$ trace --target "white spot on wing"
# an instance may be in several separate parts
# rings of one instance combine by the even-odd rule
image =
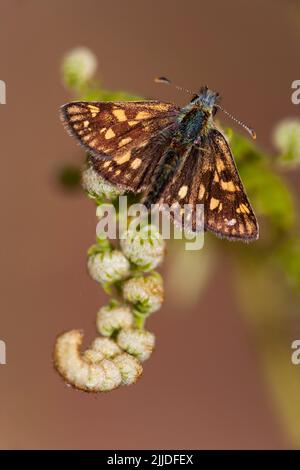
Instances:
[[[226,220],[226,225],[231,226],[235,225],[237,221],[236,220],[235,218],[234,218],[230,220]]]

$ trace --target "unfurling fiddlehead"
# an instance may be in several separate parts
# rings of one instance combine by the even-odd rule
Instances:
[[[163,261],[165,245],[157,227],[143,223],[139,230],[128,228],[123,233],[118,247],[114,246],[106,234],[102,231],[98,234],[97,242],[88,249],[87,266],[90,277],[101,285],[109,295],[117,294],[118,299],[112,298],[109,303],[98,311],[96,321],[98,331],[101,336],[96,337],[87,350],[80,352],[83,334],[80,330],[72,330],[59,336],[56,342],[54,354],[55,367],[67,383],[80,390],[96,392],[109,391],[123,385],[133,384],[141,376],[143,369],[141,363],[150,357],[155,345],[155,335],[144,329],[146,317],[160,309],[163,299],[163,285],[161,276],[153,270]],[[96,213],[101,219],[108,204],[103,202],[109,200],[111,207],[116,209],[117,198],[122,192],[104,181],[88,164],[82,173],[82,184],[87,193],[96,203],[97,209]],[[116,219],[122,216],[117,208]]]

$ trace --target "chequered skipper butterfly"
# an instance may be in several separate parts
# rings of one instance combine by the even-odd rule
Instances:
[[[197,203],[204,204],[204,227],[218,236],[236,240],[250,241],[258,238],[258,224],[242,184],[229,146],[223,134],[216,128],[213,118],[219,108],[219,94],[203,87],[183,109],[171,103],[156,101],[112,102],[90,102],[78,101],[65,104],[61,109],[61,117],[67,129],[89,153],[93,167],[100,175],[111,183],[132,192],[144,192],[142,201],[149,208],[154,204],[175,204],[183,208],[186,203],[195,208]],[[195,209],[192,213],[192,229],[196,230]],[[254,136],[254,131],[241,123]],[[166,78],[159,81],[168,82]]]

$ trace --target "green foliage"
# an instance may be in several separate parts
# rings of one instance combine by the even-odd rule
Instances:
[[[275,169],[275,159],[272,160],[269,156],[265,154],[246,137],[238,134],[233,134],[232,130],[227,130],[230,142],[239,170],[241,177],[251,201],[258,215],[268,218],[274,230],[278,229],[283,230],[291,228],[295,219],[293,201],[291,192],[286,183]]]
[[[57,175],[58,179],[59,182],[61,186],[68,190],[75,190],[79,188],[80,187],[81,173],[80,167],[73,165],[69,164],[65,164],[61,169],[60,168]]]
[[[290,237],[276,249],[275,255],[283,270],[292,286],[296,288],[300,292],[300,237]]]
[[[292,225],[294,221],[294,211],[292,198],[289,190],[279,175],[275,173],[263,162],[255,165],[248,164],[241,166],[240,173],[249,194],[254,207],[259,215],[268,217],[273,229],[289,229]]]
[[[286,119],[278,124],[275,129],[273,136],[274,142],[280,153],[279,158],[279,162],[285,166],[290,165],[294,166],[300,163],[300,119]]]
[[[81,94],[77,98],[81,100],[92,101],[127,101],[140,100],[143,99],[139,96],[131,94],[126,92],[120,91],[115,91],[105,90],[101,88],[100,84],[95,84],[94,82],[93,87],[82,90]]]
[[[239,257],[239,261],[242,266],[244,258],[248,264],[250,255],[260,270],[263,263],[268,277],[268,269],[279,268],[285,275],[288,284],[292,278],[292,285],[300,292],[300,238],[297,234],[297,217],[292,190],[281,174],[279,164],[286,158],[281,154],[271,157],[264,152],[252,141],[248,137],[234,133],[229,129],[226,133],[230,141],[231,146],[243,182],[259,220],[261,226],[263,230],[264,238],[250,246],[231,251]],[[290,121],[288,127],[285,120],[283,126],[276,126],[280,131],[280,137],[286,146],[280,150],[289,149],[289,135],[292,139],[294,151],[295,134],[291,132]],[[271,259],[272,263],[266,263],[267,259]],[[296,161],[294,157],[293,162],[294,168]],[[286,128],[287,136],[283,135]]]
[[[97,237],[97,243],[88,248],[87,255],[88,257],[93,256],[97,254],[102,253],[109,251],[111,251],[112,247],[108,239],[107,238],[103,238]]]

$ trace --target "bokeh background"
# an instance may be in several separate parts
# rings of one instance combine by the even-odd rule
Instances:
[[[183,247],[170,245],[162,272],[165,281],[166,299],[162,309],[149,320],[148,327],[157,337],[157,351],[146,364],[142,379],[134,386],[95,396],[67,388],[53,368],[52,353],[55,337],[63,330],[83,327],[87,343],[95,334],[95,313],[106,301],[106,294],[88,277],[85,266],[87,248],[95,241],[95,207],[81,191],[63,189],[56,177],[63,165],[81,165],[83,153],[66,134],[58,118],[58,107],[73,98],[63,84],[60,71],[62,58],[72,47],[83,46],[90,48],[99,60],[98,78],[106,88],[184,104],[189,97],[171,88],[154,85],[153,76],[169,75],[175,82],[195,90],[205,83],[222,94],[224,107],[256,128],[259,148],[270,155],[270,168],[276,153],[272,140],[273,129],[283,118],[299,116],[300,107],[291,103],[291,81],[299,79],[300,1],[254,0],[250,2],[233,0],[211,2],[197,1],[111,2],[91,0],[38,1],[0,0],[0,78],[7,83],[7,104],[0,107],[1,139],[1,286],[0,337],[7,343],[7,365],[0,367],[0,448],[5,449],[97,448],[135,449],[300,448],[300,366],[291,365],[291,341],[300,338],[300,302],[295,279],[277,265],[269,246],[266,254],[264,242],[269,238],[269,229],[260,218],[262,234],[255,247],[244,247],[224,241],[215,243],[208,234],[204,250],[198,253],[184,252]],[[275,170],[287,184],[294,200],[296,219],[299,175],[298,167]],[[292,274],[299,272],[298,259],[294,258]]]

